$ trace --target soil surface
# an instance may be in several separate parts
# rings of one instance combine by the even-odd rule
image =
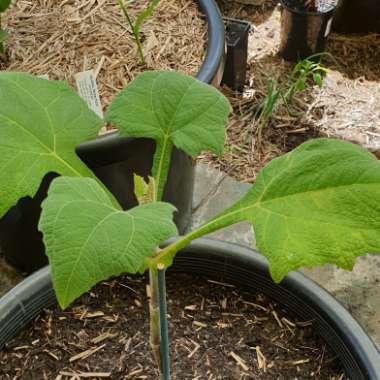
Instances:
[[[342,380],[346,379],[339,364],[325,344],[313,331],[311,321],[302,321],[262,295],[220,282],[183,274],[169,274],[167,283],[168,289],[168,307],[173,379],[181,380],[200,379],[252,379],[263,380],[294,379]],[[10,342],[0,354],[0,379],[54,379],[59,380],[89,378],[130,379],[158,379],[148,341],[148,312],[145,280],[141,277],[123,278],[101,284],[66,311],[46,310],[17,338]]]

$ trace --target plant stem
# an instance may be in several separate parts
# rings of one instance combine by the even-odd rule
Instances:
[[[163,380],[170,380],[170,363],[169,346],[168,329],[167,314],[166,297],[165,270],[164,266],[161,264],[157,266],[158,279],[159,297],[160,323],[161,339],[161,359]]]
[[[197,229],[180,238],[173,243],[161,250],[159,254],[153,257],[148,258],[149,266],[158,266],[162,264],[167,268],[172,265],[172,262],[177,252],[189,245],[190,242],[205,235],[226,227],[234,223],[244,220],[244,215],[242,210],[238,209],[230,213],[224,214],[211,220],[208,223],[204,224]],[[235,221],[231,222],[232,218]],[[254,206],[248,208],[254,208]]]
[[[120,7],[127,21],[134,36],[135,41],[138,49],[139,57],[140,55],[140,60],[142,64],[145,64],[145,60],[142,45],[140,40],[140,36],[138,30],[132,21],[132,20],[125,5],[124,0],[117,0]]]
[[[161,343],[160,330],[159,304],[159,299],[158,276],[156,268],[150,266],[149,270],[150,290],[149,310],[150,308],[150,342],[151,348],[153,352],[154,357],[160,372],[160,376],[162,377],[162,370],[161,351],[160,347]]]
[[[169,140],[169,138],[165,138],[162,142],[162,140],[156,141],[156,149],[153,160],[152,174],[153,174],[155,181],[155,193],[156,191],[155,201],[161,201],[163,194],[168,175],[170,163],[171,156],[173,148],[173,144]]]
[[[5,53],[4,43],[3,42],[1,37],[2,27],[1,29],[2,24],[1,15],[0,16],[0,59],[4,57]]]

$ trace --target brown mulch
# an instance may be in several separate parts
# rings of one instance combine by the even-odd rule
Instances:
[[[173,379],[189,380],[200,379],[247,379],[256,380],[291,379],[346,380],[341,367],[327,346],[314,332],[310,321],[302,321],[263,295],[227,284],[195,276],[168,274],[168,307]],[[0,379],[51,379],[62,380],[87,378],[132,379],[154,379],[158,378],[148,342],[148,312],[145,281],[141,278],[128,278],[124,277],[98,286],[73,306],[65,311],[56,310],[46,310],[18,337],[9,343],[0,354]]]
[[[189,74],[196,74],[200,67],[204,57],[207,35],[206,24],[193,0],[166,0],[161,2],[153,13],[142,25],[142,38],[146,61],[146,66],[140,63],[135,42],[125,19],[115,0],[17,0],[3,16],[3,27],[9,32],[6,42],[8,61],[0,69],[27,72],[40,75],[48,74],[50,79],[66,80],[74,86],[74,76],[77,72],[93,69],[97,74],[97,80],[102,103],[105,109],[116,93],[138,74],[146,70],[176,70]],[[126,1],[132,17],[145,8],[150,0]]]

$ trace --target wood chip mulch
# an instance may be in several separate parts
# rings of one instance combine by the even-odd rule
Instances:
[[[168,307],[173,379],[184,380],[250,379],[257,380],[290,379],[347,380],[334,356],[326,345],[313,331],[312,321],[301,321],[295,316],[261,294],[226,283],[221,280],[210,280],[192,275],[168,274]],[[138,277],[132,278],[123,277],[101,284],[66,311],[46,310],[18,337],[9,343],[0,354],[0,379],[47,379],[63,380],[89,378],[94,379],[158,379],[148,340],[148,310],[145,279]]]

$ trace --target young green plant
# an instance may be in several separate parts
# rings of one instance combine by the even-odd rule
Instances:
[[[0,0],[0,58],[4,57],[5,53],[4,42],[5,40],[7,35],[6,31],[2,29],[2,19],[1,14],[6,11],[9,7],[11,3],[12,0]]]
[[[148,72],[139,76],[118,95],[111,105],[105,119],[117,125],[121,136],[153,138],[157,145],[152,176],[148,184],[136,177],[136,189],[142,204],[124,212],[115,199],[75,155],[75,145],[94,137],[103,124],[66,84],[35,78],[27,74],[0,73],[0,217],[21,197],[34,195],[43,176],[50,172],[61,174],[50,186],[48,197],[43,203],[39,227],[42,232],[52,272],[52,281],[60,307],[65,308],[100,281],[125,273],[153,273],[170,267],[176,254],[194,239],[241,221],[249,221],[254,228],[258,250],[269,259],[272,278],[279,283],[289,272],[303,266],[310,267],[330,263],[351,270],[358,255],[380,252],[380,166],[376,158],[363,148],[347,142],[327,139],[316,139],[305,143],[293,151],[269,163],[261,172],[251,189],[243,198],[209,221],[163,248],[159,248],[162,242],[178,233],[172,219],[174,206],[161,201],[173,145],[195,158],[201,150],[208,149],[220,154],[223,150],[224,127],[230,107],[225,97],[212,87],[179,73]],[[161,378],[167,380],[170,374],[160,366]],[[151,319],[153,326],[158,322]]]
[[[117,0],[118,4],[122,11],[133,34],[138,50],[139,57],[142,64],[145,64],[145,60],[144,53],[141,40],[141,27],[145,19],[149,17],[153,12],[160,2],[160,0],[152,0],[144,10],[136,16],[135,20],[133,21],[125,4],[124,0]]]
[[[263,129],[266,128],[276,108],[279,104],[281,100],[290,114],[291,113],[288,104],[292,99],[296,92],[305,90],[309,78],[311,78],[314,84],[318,85],[320,88],[322,85],[322,77],[328,70],[318,62],[314,61],[315,58],[319,58],[326,53],[315,55],[298,62],[294,67],[291,74],[286,79],[283,83],[279,84],[273,80],[269,80],[267,87],[267,94],[257,109],[254,116],[254,122],[257,127],[258,140],[260,141]]]

